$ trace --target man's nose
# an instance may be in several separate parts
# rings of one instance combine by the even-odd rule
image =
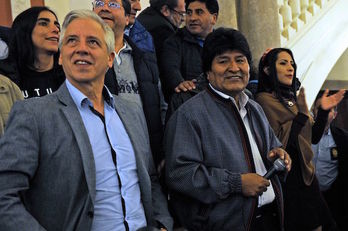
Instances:
[[[88,54],[88,49],[87,42],[85,41],[81,41],[81,43],[80,41],[76,47],[76,53],[81,54]]]
[[[238,72],[240,69],[239,64],[238,66],[237,62],[233,61],[231,61],[229,65],[229,70],[233,72]]]
[[[193,13],[188,17],[190,21],[193,21],[197,19],[197,14],[195,12],[191,12]]]
[[[141,10],[141,6],[140,1],[136,1],[134,4],[133,8],[135,9],[133,10],[140,11]]]
[[[101,7],[100,8],[101,10],[105,10],[109,11],[109,2],[108,1],[104,1],[104,5]]]

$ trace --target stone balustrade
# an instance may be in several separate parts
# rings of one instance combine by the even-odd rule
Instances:
[[[336,0],[277,0],[278,7],[279,11],[279,27],[281,35],[281,45],[284,46],[286,45],[288,41],[295,37],[295,35],[306,27],[310,22],[314,20],[315,17],[320,17],[320,13],[327,7],[329,2],[333,2]]]

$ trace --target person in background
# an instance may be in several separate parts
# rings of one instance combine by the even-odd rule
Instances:
[[[6,42],[1,39],[1,36],[0,38],[0,60],[6,59],[8,56],[8,46]]]
[[[153,38],[156,52],[157,63],[158,67],[163,60],[161,56],[164,42],[167,38],[173,35],[182,24],[184,21],[186,13],[185,8],[185,0],[150,0],[150,6],[143,10],[139,15],[137,19],[151,34]],[[167,112],[168,105],[164,98],[163,83],[163,76],[160,71],[159,76],[160,80],[159,83],[161,106],[161,117],[163,125],[165,124],[165,119]]]
[[[185,8],[185,0],[150,0],[150,6],[143,10],[139,15],[137,19],[151,34],[154,40],[155,49],[158,62],[162,61],[161,60],[161,55],[163,47],[164,41],[169,37],[173,35],[184,21],[186,13]]]
[[[149,52],[154,53],[154,59],[155,57],[155,49],[152,36],[151,35],[145,28],[136,18],[136,16],[137,12],[141,10],[141,5],[140,0],[129,0],[131,6],[131,10],[129,16],[129,22],[126,28],[125,29],[125,35],[127,35],[138,48],[145,52]]]
[[[8,48],[9,38],[11,34],[11,28],[6,27],[2,26],[0,26],[0,60],[6,59],[8,56]]]
[[[21,92],[18,86],[9,79],[6,77],[0,74],[0,139],[4,132],[4,131],[10,111],[15,101],[23,99],[22,93]]]
[[[219,7],[217,0],[186,0],[186,26],[183,28],[178,30],[175,35],[167,39],[164,43],[162,53],[159,57],[163,57],[162,61],[159,64],[163,89],[165,97],[168,103],[171,97],[174,92],[186,91],[194,89],[197,77],[203,73],[202,68],[202,62],[201,57],[204,41],[208,34],[212,32],[218,17]]]
[[[172,230],[172,219],[168,211],[166,199],[161,191],[151,153],[146,125],[141,109],[135,104],[113,96],[104,85],[105,74],[114,62],[114,35],[112,30],[100,17],[90,10],[77,10],[69,12],[64,21],[59,45],[60,51],[59,63],[62,65],[67,78],[60,88],[52,94],[15,103],[11,112],[6,132],[0,140],[0,224],[1,230],[11,231],[20,230],[70,230],[85,231],[136,230],[140,229],[151,230]]]
[[[256,96],[256,100],[262,107],[273,130],[291,157],[293,163],[292,170],[288,175],[286,181],[282,186],[284,195],[285,230],[321,230],[326,227],[334,226],[330,213],[321,196],[312,161],[313,153],[311,146],[312,143],[318,143],[325,129],[329,111],[336,106],[343,98],[345,91],[341,90],[335,94],[328,97],[328,90],[323,94],[315,123],[309,113],[305,98],[304,88],[301,88],[297,97],[296,93],[298,86],[298,82],[296,79],[296,63],[291,50],[284,48],[273,48],[264,53],[259,63],[258,92]]]
[[[324,132],[323,136],[318,143],[312,146],[314,154],[313,162],[315,166],[315,173],[318,180],[320,189],[331,212],[338,226],[339,230],[347,230],[348,226],[345,219],[347,212],[347,206],[345,193],[347,190],[346,176],[344,173],[346,166],[344,166],[345,158],[344,156],[348,151],[347,145],[348,141],[348,131],[336,124],[335,119],[338,115],[336,106],[330,110]],[[316,120],[321,102],[321,100],[318,96],[315,102],[313,110],[314,120]]]
[[[23,94],[24,98],[38,97],[50,94],[58,89],[60,85],[64,82],[65,77],[62,69],[58,63],[58,46],[60,30],[60,25],[56,15],[53,11],[46,7],[32,7],[19,14],[15,19],[12,25],[12,33],[9,45],[9,58],[0,61],[0,73],[8,77],[19,86]]]
[[[131,11],[131,6],[129,0],[97,0],[93,2],[93,10],[113,29],[115,37],[115,57],[113,67],[108,70],[105,79],[105,84],[112,94],[116,94],[120,97],[133,102],[142,108],[146,119],[150,138],[150,143],[156,166],[160,164],[164,158],[162,145],[163,135],[163,127],[160,112],[160,101],[158,85],[159,78],[157,65],[153,58],[153,54],[139,49],[123,32],[129,21],[129,15]]]
[[[237,30],[226,28],[218,28],[208,35],[204,44],[202,57],[203,63],[203,70],[209,81],[208,87],[186,102],[177,109],[168,121],[165,134],[166,166],[166,180],[169,190],[171,204],[174,212],[182,226],[190,230],[222,230],[261,231],[282,230],[284,218],[281,186],[277,174],[269,180],[263,177],[274,160],[279,157],[284,160],[286,169],[290,170],[291,160],[286,152],[280,148],[281,144],[273,132],[260,106],[243,92],[249,80],[249,74],[251,62],[251,53],[246,38]]]

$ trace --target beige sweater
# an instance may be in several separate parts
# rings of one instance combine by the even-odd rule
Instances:
[[[15,101],[23,99],[23,96],[18,86],[9,79],[6,77],[0,74],[0,137],[3,135],[5,126],[9,115],[9,113]]]
[[[285,148],[287,145],[288,141],[293,120],[298,113],[298,109],[295,103],[292,107],[285,108],[283,104],[272,94],[263,92],[256,95],[256,100],[262,107],[268,119],[270,124],[274,131],[276,135],[282,143]],[[305,184],[309,186],[312,182],[314,177],[314,166],[312,162],[313,155],[314,155],[311,147],[312,133],[313,119],[310,117],[302,128],[298,138],[299,145],[302,159],[301,164],[302,176]]]

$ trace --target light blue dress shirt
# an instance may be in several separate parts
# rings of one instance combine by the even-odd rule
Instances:
[[[332,184],[336,179],[338,175],[338,159],[331,159],[331,149],[336,148],[336,144],[333,138],[330,127],[328,132],[324,133],[321,139],[318,144],[312,146],[314,154],[313,160],[315,167],[315,171],[319,184],[321,191],[325,191],[329,189]]]
[[[67,87],[79,111],[88,134],[94,156],[96,171],[96,195],[94,207],[94,217],[91,231],[121,231],[125,230],[121,199],[121,194],[125,201],[126,213],[125,219],[128,223],[130,230],[136,230],[147,225],[144,209],[141,200],[141,196],[137,172],[135,155],[132,144],[123,124],[115,109],[113,97],[105,86],[103,91],[104,99],[104,114],[106,131],[105,133],[104,124],[100,117],[93,113],[89,107],[93,106],[90,100],[67,80],[66,81]],[[109,138],[112,147],[116,153],[117,170],[112,159],[111,148],[107,138]],[[119,183],[116,172],[118,171],[122,186],[120,191]]]

